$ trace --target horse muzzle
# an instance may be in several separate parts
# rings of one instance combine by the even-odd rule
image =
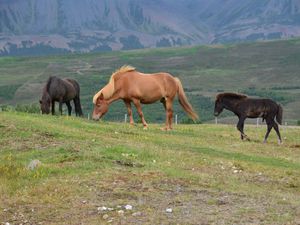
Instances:
[[[92,118],[93,120],[98,121],[99,121],[102,115],[100,114],[98,115],[93,115]]]
[[[92,119],[96,121],[99,121],[100,119],[100,117],[96,116],[98,117],[94,117],[93,115]]]

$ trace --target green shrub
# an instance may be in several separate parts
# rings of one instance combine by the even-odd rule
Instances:
[[[202,123],[201,120],[199,120],[193,121],[191,118],[187,117],[183,119],[178,123],[185,124],[201,124]]]
[[[33,113],[38,113],[36,114],[40,113],[40,108],[38,104],[34,103],[35,104],[17,104],[15,108],[16,111],[20,112]]]
[[[298,126],[300,126],[300,120],[298,120],[297,123]]]
[[[4,112],[14,111],[14,108],[12,106],[8,105],[0,105],[0,111],[6,111]]]

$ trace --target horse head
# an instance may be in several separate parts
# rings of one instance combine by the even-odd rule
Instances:
[[[214,115],[217,116],[223,111],[224,107],[224,106],[223,102],[221,98],[217,98],[215,101]]]
[[[93,114],[92,116],[93,120],[99,120],[108,110],[108,105],[109,105],[107,101],[104,98],[103,94],[101,93],[99,97],[97,99],[94,105]]]
[[[44,114],[48,114],[50,113],[51,99],[49,95],[50,94],[44,94],[41,99],[40,101],[39,99],[40,107],[43,115]]]

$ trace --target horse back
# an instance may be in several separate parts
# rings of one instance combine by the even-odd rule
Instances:
[[[61,79],[57,77],[53,77],[51,80],[51,82],[48,86],[48,92],[52,100],[59,101],[59,99],[63,99],[63,101],[69,101],[73,99],[77,96],[78,92],[78,89],[75,83],[77,81],[68,78],[64,79]]]
[[[177,85],[175,80],[173,76],[167,73],[144,74],[136,71],[132,71],[125,74],[119,79],[117,80],[116,85],[117,89],[122,89],[121,94],[123,98],[132,98],[132,97],[141,99],[142,103],[151,103],[155,101],[159,100],[164,97],[169,97],[167,96],[173,97],[176,95],[177,89]]]
[[[275,116],[278,110],[278,104],[274,101],[270,99],[264,99],[252,98],[248,98],[242,103],[243,107],[249,117],[254,117],[252,118],[260,117]]]
[[[80,87],[77,81],[73,79],[69,78],[68,78],[63,79],[67,82],[71,83],[73,86],[77,94],[79,94],[80,90]]]

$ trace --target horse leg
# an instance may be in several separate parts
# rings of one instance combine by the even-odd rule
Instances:
[[[242,131],[244,132],[244,122],[241,126]],[[241,132],[241,140],[244,140],[244,136]]]
[[[78,115],[78,107],[75,99],[73,99],[73,101],[75,109],[75,114],[77,118]]]
[[[245,137],[246,140],[250,141],[249,137],[245,134],[243,130],[244,128],[244,122],[246,118],[244,117],[239,117],[239,120],[237,126],[237,128],[240,132],[242,141]]]
[[[273,127],[275,130],[277,134],[278,138],[278,143],[281,144],[282,142],[281,136],[279,130],[278,125],[274,120],[273,125]]]
[[[269,119],[266,119],[267,127],[267,131],[265,135],[264,141],[262,142],[266,143],[267,141],[267,139],[271,130],[273,126],[274,121],[270,121]]]
[[[55,101],[52,101],[52,106],[51,104],[52,110],[52,115],[55,115]]]
[[[134,121],[133,118],[131,105],[130,101],[125,101],[124,99],[124,102],[127,108],[127,110],[129,117],[130,121],[130,125],[134,125]]]
[[[61,116],[62,114],[62,103],[63,105],[62,100],[61,98],[59,101],[59,109]]]
[[[167,130],[168,128],[168,116],[166,103],[166,99],[164,98],[163,98],[159,101],[163,104],[166,114],[166,121],[165,128],[161,128],[161,130]]]
[[[134,99],[133,102],[135,106],[142,121],[144,128],[145,129],[147,129],[148,125],[145,120],[144,117],[142,110],[140,101],[138,99]]]
[[[68,115],[71,116],[72,107],[70,103],[70,101],[66,102],[66,103],[68,110]]]
[[[165,111],[166,109],[166,100],[167,99],[163,98],[159,101],[163,104]]]
[[[172,128],[173,111],[173,109],[172,101],[174,100],[168,98],[169,99],[165,100],[166,117],[166,125],[165,130],[171,130]]]

